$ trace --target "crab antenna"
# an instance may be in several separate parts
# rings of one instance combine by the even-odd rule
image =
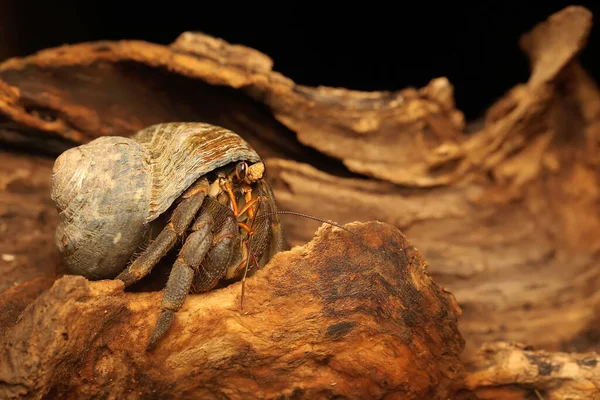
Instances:
[[[294,215],[310,219],[335,226],[350,233],[354,233],[346,228],[332,221],[327,221],[323,219],[306,214],[294,211],[280,210],[273,212],[265,212],[258,215],[258,210],[261,204],[262,199],[260,196],[257,202],[256,213],[250,225],[250,231],[252,231],[256,219],[270,215],[279,214],[285,214]],[[251,234],[250,238],[246,239],[244,243],[248,252],[244,274],[242,280],[241,308],[243,311],[243,307],[245,292],[245,283],[250,263],[251,256],[258,268],[258,265],[256,259],[249,243],[253,237]]]
[[[253,236],[251,234],[250,238],[245,241],[245,245],[247,249],[248,254],[247,255],[246,264],[242,281],[242,288],[241,301],[240,306],[243,311],[243,306],[245,291],[245,283],[247,275],[249,268],[250,260],[251,256],[255,263],[257,263],[253,253],[252,252],[251,247],[249,243],[252,240]],[[262,198],[258,197],[256,209],[257,214],[261,204]],[[250,225],[250,230],[251,232],[253,227],[256,219],[257,219],[256,213]]]
[[[278,211],[270,212],[261,214],[261,217],[266,215],[281,214],[287,214],[294,215],[310,219],[317,221],[335,226],[350,233],[352,233],[351,231],[344,227],[334,222],[325,220],[317,217],[302,213],[293,211],[279,210]]]

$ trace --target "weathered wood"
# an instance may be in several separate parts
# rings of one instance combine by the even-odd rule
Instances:
[[[0,277],[0,294],[9,288],[39,276],[57,276],[64,271],[62,261],[54,240],[54,231],[58,220],[56,211],[50,197],[50,177],[53,161],[47,158],[0,151]]]
[[[347,224],[350,233],[326,224],[309,244],[278,254],[271,263],[248,280],[243,312],[240,308],[241,283],[200,295],[189,295],[171,329],[152,353],[145,353],[145,343],[158,313],[161,293],[124,293],[122,282],[112,280],[93,282],[74,276],[63,277],[26,309],[15,326],[8,330],[6,345],[0,349],[0,398],[159,398],[226,398],[336,397],[369,399],[391,396],[407,399],[448,399],[458,387],[463,369],[459,358],[464,342],[458,330],[459,309],[452,295],[437,285],[426,273],[424,262],[417,251],[397,229],[386,223]]]
[[[359,92],[336,88],[301,86],[272,70],[273,60],[260,52],[200,34],[184,33],[169,47],[138,41],[84,43],[45,50],[29,57],[12,59],[0,64],[0,143],[36,153],[56,155],[65,148],[104,135],[128,135],[149,124],[176,120],[205,121],[232,129],[249,141],[266,160],[267,174],[281,208],[301,212],[342,223],[379,220],[400,229],[421,252],[435,281],[452,291],[462,309],[460,328],[466,342],[465,361],[479,359],[475,351],[487,343],[504,339],[555,351],[598,351],[600,328],[600,227],[598,166],[600,162],[600,90],[577,60],[591,30],[591,13],[583,7],[566,7],[524,35],[520,45],[531,61],[531,76],[492,105],[476,129],[466,127],[462,113],[454,107],[452,85],[443,77],[433,79],[426,87],[392,92]],[[61,272],[53,237],[55,223],[47,193],[51,159],[2,152],[2,177],[17,174],[9,185],[0,186],[0,204],[5,204],[0,223],[11,231],[0,248],[18,261],[0,262],[0,272],[10,280],[4,287]],[[302,218],[283,215],[284,228],[292,245],[302,245],[311,240],[319,223]],[[11,288],[10,296],[23,296],[0,319],[11,326],[22,309],[41,289],[34,282]],[[99,307],[102,292],[129,308],[129,294],[82,282],[83,291],[98,291],[89,303]],[[119,318],[121,326],[130,317],[135,335],[154,323],[135,311]],[[507,381],[505,397],[515,388],[525,394],[532,386],[515,376]],[[484,397],[485,382],[470,377],[469,388]],[[72,278],[60,281],[48,296],[59,295]],[[134,294],[145,305],[158,294]],[[147,287],[162,289],[155,276],[146,282]],[[544,391],[563,379],[556,374],[556,380],[537,387]],[[48,372],[61,360],[46,358]],[[9,304],[6,290],[0,297],[0,305]],[[500,398],[500,382],[490,391]],[[18,174],[19,168],[30,170],[32,175]],[[225,296],[229,289],[207,296]],[[204,306],[194,301],[188,310]],[[26,386],[41,388],[45,381]],[[82,343],[69,344],[72,351]]]
[[[513,343],[499,342],[484,346],[478,353],[471,366],[472,371],[466,379],[466,388],[471,390],[478,400],[506,399],[521,400],[535,399],[552,400],[584,400],[597,399],[600,394],[600,356],[596,353],[554,353],[533,349],[527,346]]]

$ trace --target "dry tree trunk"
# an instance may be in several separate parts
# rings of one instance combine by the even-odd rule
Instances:
[[[486,392],[509,398],[514,389],[525,396],[545,392],[545,398],[564,398],[582,388],[562,383],[579,378],[553,373],[537,380],[523,380],[506,358],[520,353],[490,342],[501,340],[515,341],[550,351],[584,352],[597,349],[600,320],[599,264],[600,228],[598,167],[600,132],[600,91],[576,59],[584,47],[592,25],[589,11],[581,7],[567,7],[523,36],[521,46],[532,62],[530,80],[513,88],[487,111],[482,128],[467,136],[464,117],[454,106],[453,88],[445,78],[433,79],[425,88],[369,93],[332,88],[300,86],[272,70],[272,60],[259,52],[200,34],[184,33],[169,47],[138,41],[85,43],[46,50],[29,57],[8,60],[0,65],[0,142],[15,150],[28,150],[52,156],[67,148],[103,135],[127,135],[150,124],[174,120],[205,121],[231,128],[248,140],[266,160],[267,173],[281,208],[305,212],[342,223],[378,220],[396,227],[419,249],[435,282],[450,289],[462,309],[459,328],[467,343],[463,357],[473,372],[464,383],[470,395],[486,398]],[[0,295],[0,304],[11,304],[0,316],[11,324],[33,297],[64,272],[51,238],[55,217],[47,197],[51,158],[2,152],[3,163],[24,166],[0,188],[0,229],[10,229],[10,237],[0,248],[12,261],[0,261],[8,280],[1,289],[37,277]],[[2,328],[10,338],[33,321],[28,319],[75,280],[62,280],[27,309],[18,324]],[[302,245],[312,239],[317,225],[304,219],[283,217],[290,243]],[[583,392],[590,394],[600,383],[597,373],[587,374],[582,366]],[[450,362],[431,369],[431,377],[448,376]],[[78,362],[96,360],[89,354],[102,345],[86,342],[86,352]],[[269,270],[286,269],[287,255],[279,258]],[[548,354],[550,360],[579,359],[577,355]],[[150,325],[135,309],[128,318]],[[193,299],[189,309],[203,307]],[[439,385],[440,397],[449,386]],[[51,382],[37,380],[28,387]],[[93,292],[95,284],[81,284]],[[398,268],[408,268],[400,259]],[[375,398],[383,392],[369,392]],[[334,269],[345,274],[337,263]]]

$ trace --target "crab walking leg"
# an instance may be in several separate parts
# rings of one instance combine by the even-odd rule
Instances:
[[[163,256],[167,254],[177,241],[186,231],[201,207],[208,192],[209,185],[207,179],[203,178],[196,182],[182,197],[182,201],[177,205],[169,222],[160,233],[157,237],[134,261],[130,266],[116,277],[116,279],[122,280],[126,286],[130,286],[147,275]]]
[[[228,216],[219,230],[214,236],[213,241],[213,246],[209,251],[195,275],[192,289],[194,293],[204,292],[212,289],[224,276],[231,260],[233,255],[234,244],[239,240],[239,235],[238,226],[235,218]]]
[[[162,301],[161,310],[157,322],[148,342],[147,350],[151,350],[167,331],[171,324],[175,314],[182,306],[193,281],[194,275],[205,256],[212,245],[213,241],[213,219],[211,214],[204,209],[192,227],[192,232],[187,238],[170,273]]]
[[[233,245],[237,235],[237,225],[234,218],[227,218],[218,232],[214,236],[212,232],[213,224],[213,219],[208,209],[204,209],[192,228],[193,233],[187,238],[169,277],[161,306],[161,311],[147,346],[147,351],[151,351],[171,326],[175,314],[182,306],[186,296],[193,284],[193,292],[197,293],[209,290],[216,285],[225,272],[231,257]]]

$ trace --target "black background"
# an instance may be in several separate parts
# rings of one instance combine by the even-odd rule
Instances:
[[[519,36],[555,12],[569,5],[581,5],[600,16],[600,2],[549,1],[421,2],[293,2],[188,2],[165,1],[159,2],[30,2],[6,0],[0,2],[0,54],[1,58],[26,55],[47,47],[92,40],[140,39],[168,45],[184,30],[200,31],[260,50],[274,59],[274,69],[301,84],[334,86],[363,90],[395,90],[410,86],[422,87],[432,78],[446,76],[454,86],[457,104],[470,120],[475,118],[508,89],[528,78],[528,64],[518,45]],[[590,40],[582,55],[583,66],[600,81],[599,38],[599,26],[592,29]]]

